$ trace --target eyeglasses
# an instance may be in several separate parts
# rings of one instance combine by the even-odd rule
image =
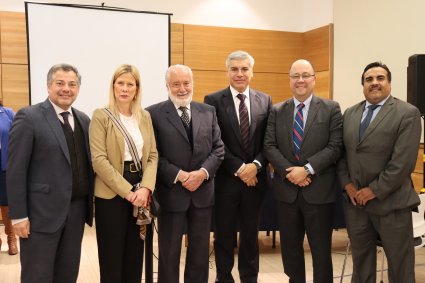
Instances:
[[[185,81],[187,82],[174,82],[169,84],[170,87],[176,89],[180,88],[181,86],[182,84],[184,88],[187,88],[191,86],[193,84],[190,82]]]
[[[295,74],[291,74],[288,76],[292,79],[297,81],[298,80],[301,78],[304,80],[308,80],[310,78],[315,76],[315,74],[304,73],[300,74],[296,73]]]

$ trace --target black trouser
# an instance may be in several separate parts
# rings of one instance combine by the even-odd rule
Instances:
[[[103,283],[137,283],[141,282],[143,262],[144,241],[142,241],[139,235],[140,226],[136,225],[136,219],[133,215],[133,205],[118,195],[111,199],[104,199],[96,197],[95,200],[96,233],[97,237],[100,274],[100,281]],[[124,172],[124,178],[132,184],[137,183],[140,179],[138,173]]]

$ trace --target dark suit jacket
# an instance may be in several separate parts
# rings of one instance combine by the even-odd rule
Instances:
[[[338,102],[320,98],[313,95],[309,110],[305,127],[301,149],[301,156],[300,165],[304,165],[310,163],[316,173],[312,177],[312,183],[301,190],[304,198],[307,202],[315,204],[321,204],[333,202],[336,198],[335,188],[336,176],[336,163],[341,154],[342,148],[342,115]],[[289,203],[295,202],[299,187],[293,184],[286,179],[286,169],[293,166],[299,166],[294,156],[293,149],[292,137],[294,118],[294,102],[292,98],[275,105],[269,117],[264,144],[264,150],[266,157],[274,167],[275,171],[275,176],[273,180],[273,186],[277,200]]]
[[[339,176],[343,187],[350,182],[359,188],[369,186],[377,197],[366,204],[366,210],[371,213],[379,215],[385,215],[392,211],[417,206],[420,201],[411,181],[411,174],[415,167],[421,134],[421,118],[418,108],[390,96],[367,129],[362,140],[359,143],[359,130],[361,118],[365,105],[365,100],[347,109],[344,114],[344,137],[345,154],[339,164]]]
[[[215,107],[222,135],[222,139],[225,145],[225,156],[222,164],[217,173],[216,184],[216,193],[234,192],[238,192],[244,188],[244,184],[239,178],[234,175],[243,163],[249,163],[257,160],[263,165],[263,170],[257,176],[258,182],[256,188],[266,190],[266,170],[267,162],[263,154],[263,143],[264,135],[267,123],[267,118],[271,109],[272,105],[270,96],[259,91],[250,88],[250,114],[251,118],[250,129],[250,146],[248,152],[245,152],[243,148],[239,123],[233,98],[229,87],[214,93],[206,96],[204,102]]]
[[[146,110],[150,112],[156,139],[159,156],[157,175],[157,180],[155,193],[161,209],[171,212],[182,212],[187,210],[191,202],[197,208],[209,207],[214,204],[214,176],[223,159],[224,153],[224,147],[221,139],[215,111],[213,107],[195,102],[191,102],[191,115],[193,146],[193,150],[182,122],[173,103],[169,100],[148,107]],[[209,172],[209,179],[204,181],[200,187],[194,192],[190,192],[182,186],[180,182],[174,183],[177,175],[180,169],[190,172],[204,167]]]
[[[72,194],[72,171],[68,147],[61,124],[50,101],[47,99],[43,102],[20,110],[16,115],[10,131],[8,159],[7,181],[9,204],[9,215],[11,219],[29,218],[32,230],[39,232],[53,233],[59,229],[65,221],[69,210]],[[88,131],[90,120],[86,114],[72,108],[74,117],[80,124],[84,134],[87,157],[90,162]],[[89,163],[89,185],[88,212],[86,220],[87,224],[92,225],[93,181],[93,172]]]

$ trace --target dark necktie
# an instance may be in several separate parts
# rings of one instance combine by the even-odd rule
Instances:
[[[301,160],[300,159],[301,151],[302,140],[303,142],[304,122],[303,112],[302,109],[306,106],[302,103],[300,103],[297,107],[298,109],[296,113],[294,121],[293,134],[293,142],[294,154],[297,161]]]
[[[64,123],[64,125],[67,127],[72,131],[73,131],[68,119],[70,114],[68,111],[64,111],[66,112],[62,112],[59,114],[63,117]]]
[[[183,123],[186,128],[189,128],[190,124],[190,120],[187,110],[188,112],[188,108],[186,107],[179,107],[179,108],[182,112],[181,119]]]
[[[239,110],[240,130],[244,149],[247,150],[249,146],[249,116],[247,107],[244,101],[246,97],[244,94],[240,93],[237,96],[238,99],[240,99]]]
[[[371,121],[373,114],[374,110],[380,106],[381,105],[370,105],[366,108],[368,108],[368,111],[366,116],[363,120],[360,125],[360,129],[359,134],[360,140],[362,139],[365,132]]]

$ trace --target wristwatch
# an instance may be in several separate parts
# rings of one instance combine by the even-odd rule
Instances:
[[[310,170],[308,166],[306,165],[304,165],[304,168],[308,176],[309,174],[309,176],[312,175]]]
[[[262,166],[257,162],[253,162],[256,167],[257,171],[257,173],[261,172],[262,168]]]

